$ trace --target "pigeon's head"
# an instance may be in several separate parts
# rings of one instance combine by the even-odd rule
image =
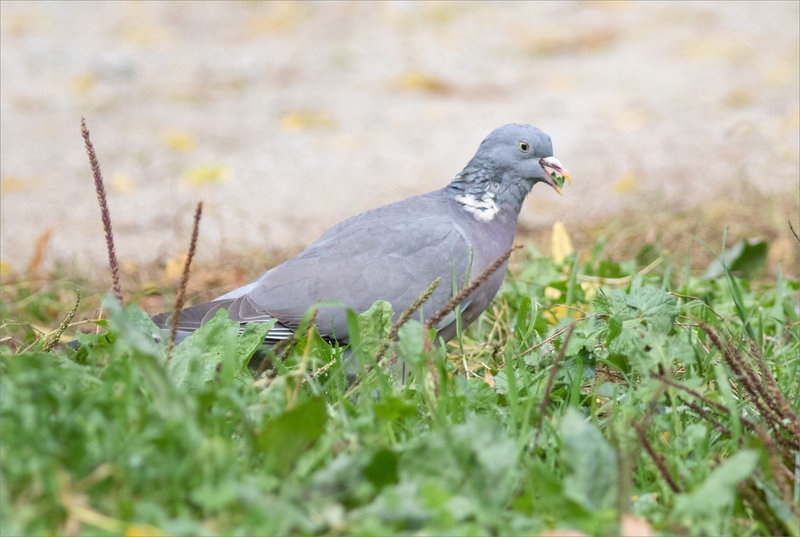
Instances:
[[[456,191],[456,198],[469,210],[484,220],[491,219],[503,203],[511,204],[518,212],[524,199],[536,182],[546,182],[560,194],[564,181],[570,181],[569,173],[553,155],[552,144],[549,136],[538,128],[525,124],[509,124],[493,130],[481,143],[475,155],[449,186]]]
[[[550,185],[560,194],[560,187],[565,179],[570,180],[568,173],[554,156],[550,137],[538,128],[525,124],[510,124],[495,129],[481,144],[471,164],[481,166],[501,175],[498,179],[526,183],[531,186],[537,182],[544,182]]]

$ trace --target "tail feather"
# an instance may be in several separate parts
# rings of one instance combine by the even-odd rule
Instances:
[[[198,329],[212,318],[221,309],[228,311],[230,318],[240,321],[240,333],[247,322],[264,322],[274,319],[269,314],[247,311],[248,315],[242,315],[242,299],[226,299],[224,300],[217,300],[189,307],[179,311],[178,331],[187,334]],[[265,339],[266,343],[274,343],[291,337],[295,331],[277,322],[272,330],[268,333]],[[153,322],[162,329],[169,330],[171,327],[173,316],[172,312],[165,312],[152,317]]]
[[[178,329],[192,331],[197,329],[203,324],[212,318],[215,313],[220,309],[226,309],[234,300],[222,300],[209,302],[189,307],[182,310],[179,313]],[[173,321],[173,312],[165,312],[152,317],[153,322],[161,328],[169,329]]]

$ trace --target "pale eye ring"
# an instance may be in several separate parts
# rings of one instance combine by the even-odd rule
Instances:
[[[518,144],[519,150],[524,153],[526,153],[530,151],[530,144],[526,141],[522,140],[518,142]]]

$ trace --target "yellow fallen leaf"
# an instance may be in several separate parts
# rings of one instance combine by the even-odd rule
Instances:
[[[601,286],[599,282],[581,282],[580,285],[584,293],[584,300],[587,302],[592,300]]]
[[[4,193],[8,193],[22,191],[26,189],[26,185],[24,180],[20,178],[12,176],[4,176],[0,181],[0,190]]]
[[[336,127],[336,120],[334,116],[328,112],[316,110],[296,110],[285,113],[281,119],[281,128],[288,130],[321,129]]]
[[[83,95],[88,93],[94,88],[95,84],[95,80],[94,76],[90,73],[85,73],[76,76],[72,78],[72,83],[73,87],[79,94]]]
[[[574,252],[574,249],[568,233],[562,222],[558,221],[553,225],[551,239],[551,254],[553,259],[557,262],[561,262],[570,254]]]
[[[552,299],[556,299],[558,298],[562,295],[562,291],[559,290],[555,288],[549,286],[544,289],[544,296],[547,298]]]
[[[222,165],[198,165],[185,170],[182,176],[182,181],[187,184],[194,187],[199,187],[211,183],[220,183],[229,181],[233,174],[231,169]]]
[[[163,132],[161,139],[168,148],[178,152],[191,152],[195,150],[196,146],[196,141],[192,135],[185,131],[173,129],[170,129]]]
[[[568,308],[564,305],[556,305],[546,310],[542,313],[549,316],[549,322],[554,325],[557,325],[559,321],[568,316]],[[544,289],[544,296],[549,299],[556,300],[562,296],[562,291],[549,286]]]
[[[597,51],[609,48],[620,36],[612,30],[605,28],[579,32],[549,31],[531,33],[527,27],[523,27],[519,39],[522,43],[523,48],[530,50],[532,54],[545,56]]]
[[[733,108],[740,108],[748,105],[752,103],[754,99],[753,93],[744,88],[736,88],[731,90],[722,98],[722,102],[727,106]]]
[[[0,275],[7,276],[13,274],[14,272],[12,265],[3,261],[0,261]]]
[[[617,178],[612,187],[613,192],[618,195],[622,195],[632,191],[636,188],[636,176],[632,173],[625,173]]]
[[[165,273],[168,280],[179,281],[183,272],[187,251],[184,251],[183,253],[168,260],[165,267]]]
[[[549,314],[549,320],[550,324],[554,325],[558,325],[561,319],[567,318],[569,312],[566,306],[562,305],[557,305],[550,308],[543,313]]]
[[[445,94],[452,93],[453,89],[451,85],[444,81],[428,74],[416,71],[407,71],[402,73],[395,79],[394,84],[399,90],[410,90],[423,91],[438,94]]]
[[[126,192],[134,190],[136,187],[136,183],[128,176],[122,173],[118,172],[113,172],[111,179],[111,184],[113,188],[122,192]]]

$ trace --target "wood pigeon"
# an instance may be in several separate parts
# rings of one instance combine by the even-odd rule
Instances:
[[[457,288],[463,288],[468,276],[476,278],[512,245],[523,200],[537,182],[547,183],[558,192],[569,174],[554,156],[550,137],[538,128],[524,124],[510,124],[495,129],[481,143],[475,155],[446,187],[373,209],[347,219],[329,229],[297,256],[270,269],[254,281],[206,303],[181,310],[176,341],[180,341],[213,317],[219,309],[225,309],[231,319],[245,323],[276,320],[276,324],[266,337],[267,344],[291,337],[307,310],[320,301],[334,301],[350,307],[357,313],[365,312],[378,299],[391,303],[396,318],[405,310],[439,277],[442,281],[420,310],[424,319],[429,318],[452,297],[452,274],[456,277]],[[462,326],[466,327],[488,307],[503,281],[507,261],[482,283],[461,306]],[[318,332],[324,338],[348,344],[348,331],[345,307],[326,307],[319,308],[315,321]],[[450,314],[437,325],[438,336],[447,341],[456,334],[455,316]],[[153,318],[157,325],[169,330],[172,313],[163,313]]]

